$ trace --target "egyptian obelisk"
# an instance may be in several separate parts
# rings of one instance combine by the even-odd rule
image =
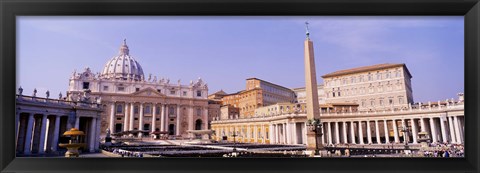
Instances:
[[[306,102],[307,120],[320,119],[319,108],[317,85],[315,65],[314,55],[313,42],[309,39],[310,32],[309,34],[308,22],[306,22],[306,38],[304,42],[304,52],[305,70]],[[313,151],[316,149],[315,132],[311,130],[307,130],[307,151]],[[319,148],[323,148],[321,141],[317,141]]]

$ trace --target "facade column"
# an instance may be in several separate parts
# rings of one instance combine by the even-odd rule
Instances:
[[[152,105],[153,109],[152,118],[151,125],[152,123],[151,128],[151,132],[155,132],[156,124],[156,110],[157,104],[155,103],[152,104],[153,106]]]
[[[292,132],[291,136],[292,140],[291,139],[292,143],[293,144],[298,144],[297,133],[296,126],[296,122],[295,122],[291,124],[291,132]]]
[[[56,151],[57,151],[59,136],[60,124],[60,120],[61,116],[57,115],[55,118],[55,125],[54,129],[53,138],[51,145],[51,150],[55,152]]]
[[[438,139],[437,137],[436,128],[434,123],[434,119],[432,118],[430,118],[430,128],[431,126],[430,130],[431,128],[432,138],[433,139],[432,143],[437,143]]]
[[[202,114],[203,119],[202,117],[203,120],[202,120],[204,124],[204,129],[202,130],[208,130],[208,107],[205,107],[203,111],[203,116]]]
[[[394,137],[394,141],[395,143],[399,143],[400,141],[399,142],[399,137],[397,123],[395,119],[393,119],[393,125]]]
[[[129,125],[128,122],[129,118],[128,109],[128,103],[125,103],[124,108],[125,108],[124,113],[125,114],[124,119],[123,131],[128,131],[129,127],[127,126]]]
[[[355,134],[354,123],[353,121],[350,122],[351,126],[350,124],[351,134],[351,142],[352,144],[356,144],[355,138]]]
[[[384,131],[385,135],[384,133],[385,139],[385,144],[389,144],[390,143],[389,139],[389,135],[388,126],[387,120],[384,120]]]
[[[143,105],[145,103],[140,103],[139,114],[139,125],[138,129],[141,131],[144,130],[143,125],[144,112]],[[138,135],[138,137],[142,137],[143,136],[143,132],[140,132]]]
[[[363,137],[363,128],[362,121],[358,121],[359,127],[358,125],[359,129],[359,140],[360,144],[364,144]]]
[[[287,126],[287,123],[286,122],[282,124],[284,135],[283,133],[284,138],[284,142],[285,144],[289,144],[289,137],[288,139],[289,133],[288,135],[289,131],[289,130]]]
[[[349,143],[348,142],[347,131],[347,122],[343,122],[343,139],[345,144]]]
[[[166,131],[165,128],[165,112],[166,106],[167,105],[163,104],[160,106],[162,107],[161,112],[160,119],[161,117],[160,121],[161,119],[160,126],[160,131]]]
[[[321,132],[322,134],[321,141],[324,146],[326,144],[325,140],[326,142],[326,133],[324,132],[325,130],[324,131],[325,125],[325,123],[324,122],[320,122],[322,123]],[[305,124],[305,129],[308,130],[308,127],[306,127],[306,122]],[[306,134],[305,132],[305,134],[304,137]]]
[[[413,139],[413,143],[416,144],[417,144],[417,133],[418,135],[417,127],[417,123],[415,123],[415,121],[412,117],[411,120],[412,131],[413,135],[412,133]]]
[[[460,144],[462,143],[462,139],[460,133],[461,135],[460,130],[461,130],[458,120],[457,116],[452,117],[454,118],[453,125],[454,123],[454,127],[456,139],[456,141],[459,145]]]
[[[335,143],[338,144],[340,143],[339,130],[339,125],[338,127],[339,123],[337,122],[335,122],[335,137],[336,135],[335,140],[336,140]]]
[[[112,102],[111,105],[110,119],[109,122],[109,129],[110,131],[115,133],[114,128],[114,124],[115,108],[115,102]]]
[[[376,140],[377,144],[381,144],[380,135],[378,121],[379,120],[375,120],[375,126],[376,136]]]
[[[194,110],[193,106],[189,106],[188,111],[188,130],[194,130]],[[192,136],[193,138],[193,134],[191,134]]]
[[[24,150],[24,154],[29,154],[31,153],[32,135],[34,120],[34,114],[32,113],[31,112],[28,118],[28,121],[26,133],[25,142]]]
[[[129,129],[130,131],[134,129],[134,116],[135,118],[134,113],[134,103],[130,103],[130,115],[129,119],[130,117],[129,125]]]
[[[46,133],[47,119],[47,115],[45,114],[44,113],[42,119],[41,123],[41,127],[40,138],[39,148],[38,150],[40,154],[46,153],[45,152],[45,145]]]
[[[327,128],[328,134],[328,144],[333,144],[332,137],[331,126],[331,122],[327,122],[328,124],[328,130]]]
[[[371,131],[370,122],[368,119],[366,123],[367,123],[367,137],[368,139],[367,140],[368,144],[372,144],[373,143],[372,140]]]
[[[456,143],[456,139],[454,127],[453,121],[453,117],[448,117],[449,122],[450,138],[450,142],[452,143]]]
[[[179,136],[180,134],[180,129],[181,123],[180,119],[181,121],[180,112],[180,106],[178,103],[177,107],[176,112],[177,110],[176,114],[177,112],[176,131],[176,135]]]
[[[95,152],[96,134],[96,118],[92,118],[90,125],[90,130],[89,135],[90,133],[89,139],[90,137],[89,141],[90,139],[89,150],[91,152]]]
[[[445,123],[441,117],[440,119],[440,125],[442,137],[442,141],[445,143],[446,143],[448,142],[447,137]]]

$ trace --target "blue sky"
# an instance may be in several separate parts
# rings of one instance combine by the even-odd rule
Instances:
[[[200,77],[209,84],[209,94],[222,89],[229,93],[245,89],[245,78],[255,77],[290,88],[304,87],[303,43],[305,36],[305,21],[309,21],[311,37],[314,47],[318,82],[323,83],[320,75],[344,69],[383,63],[406,63],[412,75],[414,102],[434,101],[457,97],[456,93],[464,91],[464,27],[463,16],[447,16],[391,17],[367,16],[360,17],[346,16],[328,16],[230,17],[190,17],[186,16],[132,17],[57,17],[23,16],[17,18],[17,86],[24,88],[24,94],[31,95],[35,87],[39,96],[44,96],[47,88],[55,99],[60,91],[64,96],[68,86],[68,79],[74,70],[81,71],[88,66],[95,72],[99,72],[107,61],[117,54],[122,41],[125,37],[131,54],[142,66],[146,76],[150,74],[176,81],[180,78],[183,85]]]

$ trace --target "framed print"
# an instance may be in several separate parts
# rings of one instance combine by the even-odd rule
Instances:
[[[232,2],[210,1],[201,2],[187,1],[119,1],[87,2],[73,1],[2,1],[1,83],[1,157],[2,172],[114,172],[299,172],[303,171],[350,172],[478,172],[477,98],[478,81],[479,1],[390,1],[386,2],[368,1],[256,1]]]

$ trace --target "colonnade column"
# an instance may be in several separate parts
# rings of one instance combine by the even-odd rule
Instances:
[[[321,132],[322,134],[321,141],[323,145],[327,143],[325,143],[326,137],[326,135],[324,131],[325,126],[323,122],[322,123]],[[305,124],[305,130],[308,130],[308,128],[306,126],[306,122]],[[305,135],[304,135],[306,138],[306,131],[305,131]]]
[[[42,118],[41,125],[40,139],[39,148],[38,150],[40,154],[46,153],[45,152],[45,138],[46,136],[47,116],[45,113]]]
[[[151,127],[151,132],[155,132],[156,124],[156,110],[157,104],[155,103],[154,102],[152,107],[153,107],[152,119],[151,124],[152,124]]]
[[[78,115],[76,116],[76,120],[75,120],[75,127],[76,129],[79,129],[79,121],[80,121],[80,117]],[[113,121],[114,122],[114,121]],[[113,123],[114,124],[114,123]],[[112,130],[111,131],[112,131]]]
[[[24,153],[25,154],[30,154],[31,152],[32,135],[34,119],[34,115],[35,114],[31,113],[28,118],[28,122],[27,127],[25,140]]]
[[[425,122],[423,118],[422,117],[420,118],[421,122],[421,132],[427,132]]]
[[[412,117],[411,121],[412,131],[413,135],[412,133],[413,139],[413,143],[416,144],[417,144],[417,133],[418,135],[417,127],[417,123],[415,123],[415,121]]]
[[[328,133],[328,144],[333,144],[332,137],[331,126],[331,122],[327,122],[328,124],[328,131],[327,129]]]
[[[144,130],[143,125],[143,117],[144,119],[143,114],[144,116],[143,112],[144,114],[143,105],[145,103],[140,103],[139,114],[139,128],[137,128],[141,131]],[[143,132],[140,132],[139,135],[139,137],[142,137],[143,136]]]
[[[366,123],[367,123],[367,139],[368,137],[367,141],[369,145],[370,144],[372,143],[371,131],[370,122],[368,119]]]
[[[128,125],[129,116],[128,107],[128,103],[125,103],[124,108],[125,106],[124,115],[125,113],[124,120],[124,124],[123,131],[128,131],[129,127],[128,128],[129,123]]]
[[[404,142],[407,141],[408,136],[407,136],[405,132],[403,132],[402,136],[403,134],[403,140]],[[404,119],[401,120],[402,124],[402,130],[404,126],[405,128],[406,126],[406,124]]]
[[[389,144],[390,143],[389,138],[389,134],[387,120],[384,120],[384,131],[385,135],[384,133],[385,139],[385,144]]]
[[[272,144],[273,144],[274,141],[273,136],[274,138],[273,134],[273,131],[274,127],[273,129],[273,124],[270,124],[269,127],[269,143]]]
[[[181,121],[180,112],[180,106],[178,103],[177,108],[177,113],[176,111],[177,115],[176,130],[176,134],[177,136],[180,135],[180,128],[181,124],[180,121],[181,123],[180,119]]]
[[[114,132],[114,123],[115,107],[115,102],[112,102],[111,105],[110,119],[109,124],[109,130],[112,132]]]
[[[380,135],[378,121],[379,120],[375,120],[375,126],[376,136],[376,140],[377,144],[381,144]]]
[[[446,135],[447,135],[446,133],[445,122],[441,117],[440,119],[440,123],[442,138],[442,140],[445,144],[447,141],[447,139]]]
[[[435,125],[434,120],[433,118],[430,118],[430,122],[431,132],[432,133],[431,136],[433,140],[432,143],[436,143],[438,140],[437,136],[436,129]]]
[[[358,125],[359,129],[359,140],[360,144],[364,144],[363,137],[363,126],[361,121],[358,121],[359,127]]]
[[[451,143],[456,143],[456,138],[453,122],[453,117],[448,117],[449,122],[449,126],[450,134]]]
[[[349,143],[348,142],[347,131],[347,122],[343,122],[343,139],[345,144]]]
[[[96,118],[92,118],[90,125],[90,136],[91,134],[89,141],[90,139],[89,150],[90,152],[94,152],[95,150],[95,146],[96,140],[95,142],[96,134]]]
[[[335,143],[338,144],[340,143],[339,130],[339,123],[337,122],[335,122],[335,136],[336,134],[335,141],[336,139]]]
[[[394,141],[395,143],[399,143],[399,139],[398,130],[397,124],[395,119],[393,119],[393,125],[394,137]]]
[[[454,121],[453,122],[455,131],[456,141],[458,144],[462,143],[462,139],[460,134],[461,134],[460,132],[461,128],[459,124],[457,116],[452,117],[454,118]]]
[[[51,144],[51,150],[53,151],[57,151],[59,135],[60,123],[60,119],[61,117],[57,115],[55,118],[55,124],[52,143]]]
[[[352,144],[356,144],[355,138],[355,134],[354,123],[353,121],[350,122],[351,126],[350,124],[351,134],[351,142]]]
[[[129,120],[130,118],[129,125],[129,129],[130,131],[134,129],[134,103],[130,103],[130,115]]]
[[[289,134],[290,130],[289,130],[287,125],[288,125],[287,123],[283,123],[282,125],[284,132],[283,137],[284,135],[284,142],[285,144],[289,144],[289,140],[290,141],[288,137],[289,136],[290,136]]]
[[[293,138],[292,140],[293,144],[298,144],[297,130],[296,126],[297,124],[295,121],[291,126],[293,134],[292,132],[292,138]]]

